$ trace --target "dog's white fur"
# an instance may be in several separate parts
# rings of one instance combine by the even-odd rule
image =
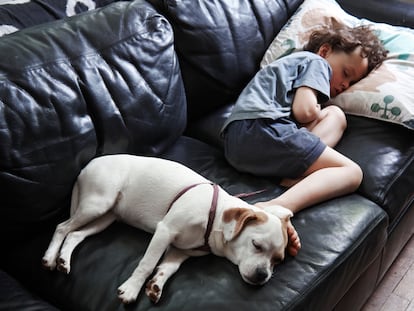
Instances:
[[[127,303],[135,301],[145,281],[154,270],[162,255],[166,252],[152,279],[147,284],[146,293],[154,303],[159,300],[165,282],[189,256],[198,256],[207,254],[207,252],[193,249],[203,245],[213,194],[213,187],[208,180],[190,169],[176,162],[157,158],[126,155],[113,155],[95,158],[82,170],[73,188],[70,218],[57,226],[51,242],[42,260],[44,266],[52,270],[57,266],[58,270],[69,273],[71,256],[74,249],[86,237],[104,230],[116,219],[154,234],[152,239],[143,257],[134,272],[118,289],[118,295],[122,302]],[[265,209],[251,205],[219,188],[216,216],[208,242],[212,252],[216,255],[225,257],[238,266],[242,279],[251,284],[260,285],[265,283],[270,279],[274,265],[284,259],[288,239],[287,234],[287,226],[292,214],[289,210],[277,206]],[[195,183],[203,183],[189,190],[176,200],[168,211],[169,206],[180,191]]]

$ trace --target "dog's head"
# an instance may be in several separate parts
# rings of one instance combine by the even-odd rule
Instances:
[[[293,215],[291,211],[280,206],[274,206],[262,209],[257,207],[232,208],[227,210],[223,213],[223,223],[224,255],[235,264],[238,265],[241,276],[246,282],[255,285],[261,285],[267,282],[270,278],[272,274],[274,266],[284,260],[286,247],[288,242],[287,230],[287,226],[290,220]]]

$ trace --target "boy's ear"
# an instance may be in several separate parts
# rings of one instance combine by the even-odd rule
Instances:
[[[322,57],[325,58],[331,53],[332,49],[331,45],[328,43],[323,43],[319,48],[317,54]]]

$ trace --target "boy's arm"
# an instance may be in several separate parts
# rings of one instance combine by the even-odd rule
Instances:
[[[292,107],[292,112],[293,116],[297,122],[304,125],[310,123],[315,120],[318,119],[321,108],[318,102],[317,97],[317,93],[314,89],[307,87],[299,87],[296,91],[294,97]]]

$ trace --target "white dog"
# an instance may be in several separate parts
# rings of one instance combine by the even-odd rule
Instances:
[[[190,256],[207,255],[210,251],[216,255],[225,257],[238,266],[242,278],[250,284],[262,285],[270,279],[274,265],[283,261],[288,240],[287,228],[292,212],[279,206],[264,209],[251,205],[236,197],[232,196],[200,175],[188,168],[176,162],[156,158],[125,155],[113,155],[95,158],[82,170],[73,188],[70,218],[57,226],[51,242],[42,260],[44,266],[52,270],[57,266],[58,270],[69,273],[71,256],[74,249],[84,238],[104,230],[116,219],[154,234],[145,254],[132,274],[118,289],[118,296],[124,304],[135,301],[145,281],[153,272],[158,262],[165,252],[164,259],[158,267],[154,276],[147,284],[146,293],[153,302],[157,302],[161,295],[163,287],[168,278],[177,271],[182,262]]]

